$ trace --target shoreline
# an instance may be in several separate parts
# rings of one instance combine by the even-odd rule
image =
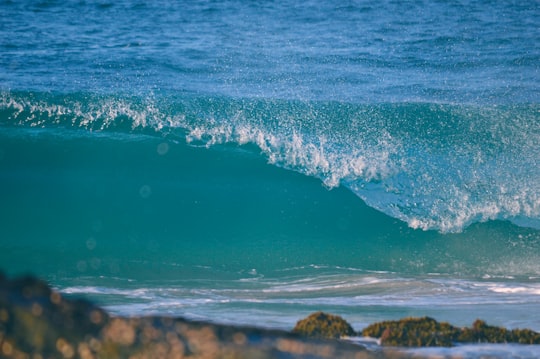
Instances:
[[[540,345],[507,344],[499,348],[508,349],[499,355],[494,345],[486,349],[486,344],[476,344],[458,345],[455,350],[450,348],[398,347],[385,347],[361,337],[350,336],[339,340],[340,335],[309,337],[299,332],[220,324],[161,316],[129,317],[112,316],[103,309],[84,299],[65,298],[43,281],[31,276],[9,279],[0,273],[0,357],[13,358],[43,358],[50,357],[73,358],[180,358],[343,358],[386,359],[444,357],[481,357],[482,347],[491,358],[503,357],[509,350],[515,358],[532,358],[540,352]],[[371,326],[383,325],[385,321]],[[389,329],[384,334],[389,337]]]
[[[106,311],[86,300],[63,298],[60,293],[53,291],[46,282],[31,276],[9,279],[0,274],[0,357],[12,358],[49,357],[78,358],[185,358],[296,358],[353,358],[364,359],[405,358],[392,350],[384,351],[369,351],[360,345],[340,340],[312,339],[286,331],[200,322],[177,318],[152,316],[133,318],[111,316]]]

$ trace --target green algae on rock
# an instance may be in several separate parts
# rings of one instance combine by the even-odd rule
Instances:
[[[362,335],[368,337],[378,338],[382,346],[421,347],[426,347],[439,346],[450,347],[457,343],[469,344],[476,343],[506,343],[529,344],[540,344],[540,333],[527,329],[517,329],[509,330],[504,328],[487,325],[483,320],[476,320],[471,328],[459,328],[451,325],[445,322],[439,322],[432,318],[428,317],[420,318],[405,318],[400,320],[379,322],[369,326],[362,331]]]
[[[322,312],[317,312],[310,315],[304,319],[297,322],[293,332],[307,337],[318,338],[338,338],[346,336],[354,336],[356,333],[348,322],[339,316],[329,314]]]
[[[507,343],[530,344],[540,344],[540,334],[529,329],[515,329],[509,330],[501,327],[491,326],[485,322],[478,319],[473,324],[472,328],[463,328],[460,333],[457,339],[458,342],[467,343]]]
[[[382,345],[393,346],[421,347],[428,346],[443,346],[448,347],[452,345],[459,332],[459,329],[445,322],[441,323],[430,317],[424,317],[422,318],[407,318],[396,321],[385,321],[373,324],[369,326],[362,331],[363,336],[379,338]]]

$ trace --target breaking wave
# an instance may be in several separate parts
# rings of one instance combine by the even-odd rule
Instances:
[[[227,144],[250,147],[261,154],[272,164],[318,178],[329,188],[345,186],[373,208],[406,222],[410,227],[443,232],[459,232],[471,224],[491,220],[509,220],[521,226],[540,228],[540,137],[540,106],[535,104],[477,106],[468,104],[412,103],[359,104],[335,102],[310,102],[265,99],[239,99],[186,94],[156,95],[143,99],[139,98],[81,93],[67,95],[29,92],[3,92],[0,96],[0,124],[3,128],[26,127],[85,130],[94,133],[111,133],[160,136],[194,146],[213,146]]]

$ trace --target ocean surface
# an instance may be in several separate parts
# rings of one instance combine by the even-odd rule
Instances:
[[[119,316],[155,314],[290,330],[298,320],[319,309],[344,316],[358,331],[374,321],[424,315],[465,327],[479,317],[489,324],[540,331],[540,8],[538,1],[206,1],[18,1],[0,0],[0,269],[9,274],[34,273],[65,294],[89,298]],[[450,355],[531,358],[540,356],[540,346],[486,345],[419,351],[428,355]]]

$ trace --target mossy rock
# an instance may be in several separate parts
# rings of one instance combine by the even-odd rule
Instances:
[[[316,338],[338,338],[346,336],[354,336],[356,333],[348,322],[339,316],[329,314],[322,312],[317,312],[310,315],[306,318],[297,322],[293,332],[307,337]]]
[[[420,318],[407,318],[395,321],[386,321],[373,324],[369,326],[362,331],[363,336],[379,338],[382,345],[391,346],[420,347],[451,347],[457,336],[459,335],[460,329],[453,326],[445,322],[439,322],[432,318],[428,317]]]
[[[481,320],[476,320],[471,328],[464,328],[461,332],[457,339],[457,341],[464,343],[508,343],[531,344],[540,344],[540,333],[538,333],[528,329],[518,329],[508,330],[501,327],[491,326]]]
[[[514,329],[510,331],[510,338],[509,342],[523,344],[540,344],[540,333],[538,333],[529,329]]]
[[[362,331],[361,335],[380,339],[381,345],[390,346],[416,347],[437,346],[452,346],[456,343],[508,343],[531,344],[540,344],[540,333],[527,329],[518,329],[508,330],[504,328],[487,325],[483,320],[476,320],[473,324],[471,328],[457,328],[445,322],[438,322],[434,319],[429,317],[421,318],[409,318],[393,321],[386,321],[373,324],[369,326]]]

